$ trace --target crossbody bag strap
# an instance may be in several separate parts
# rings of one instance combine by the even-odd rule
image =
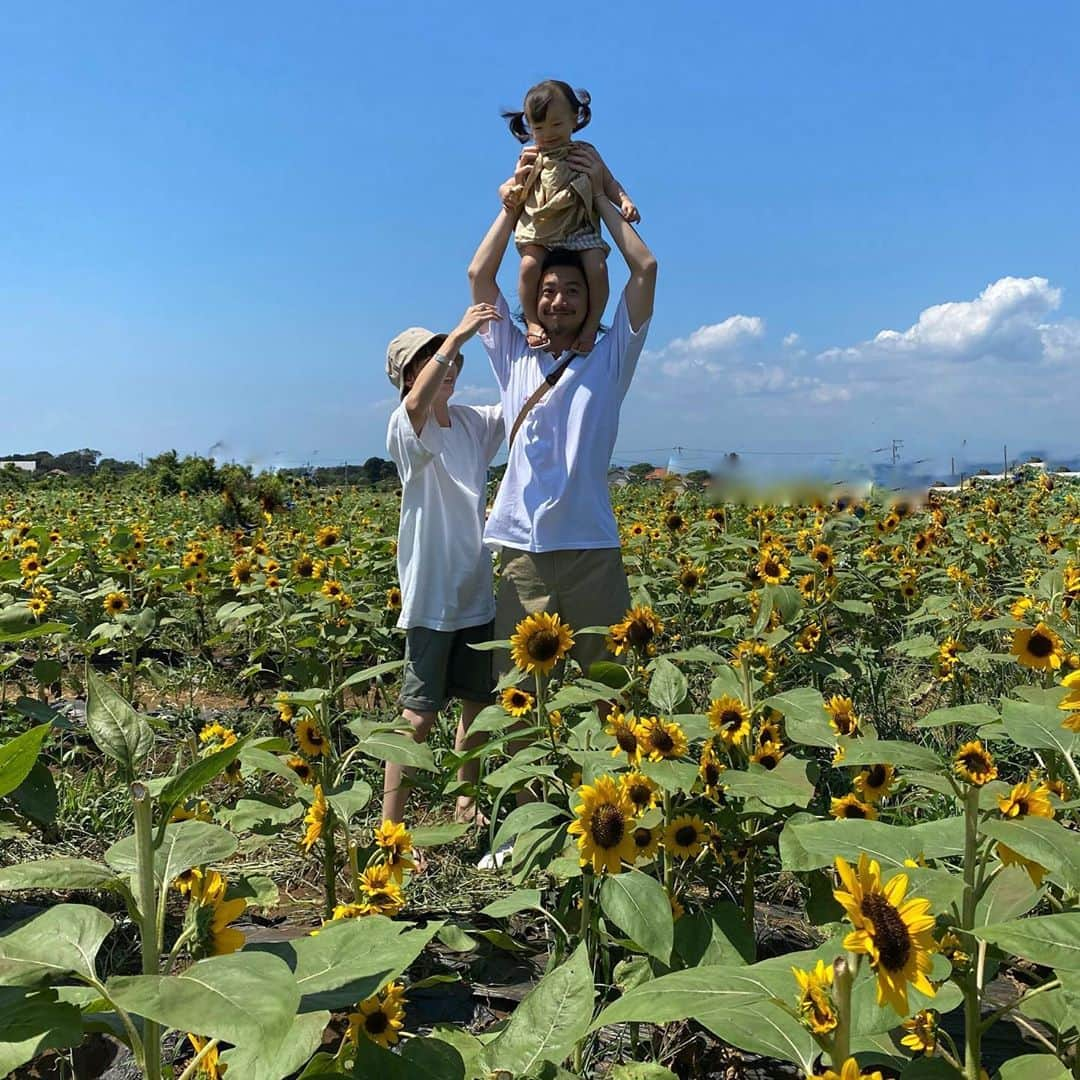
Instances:
[[[556,384],[567,368],[573,358],[573,354],[555,368],[552,372],[545,376],[545,380],[534,392],[525,403],[521,409],[512,427],[508,442],[508,448],[512,447],[515,438],[524,420],[535,405],[541,400],[548,390]]]

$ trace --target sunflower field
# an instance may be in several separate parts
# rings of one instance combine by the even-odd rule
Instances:
[[[392,493],[297,485],[286,505],[268,504],[254,526],[223,525],[221,497],[44,485],[0,498],[0,1077],[274,1080],[355,1077],[449,1080],[829,1077],[833,1080],[1064,1080],[1080,1076],[1080,489],[1038,477],[923,499],[815,497],[759,506],[711,501],[704,492],[641,484],[614,492],[634,606],[616,626],[573,627],[549,615],[526,618],[508,643],[512,669],[473,726],[469,749],[454,752],[455,715],[419,744],[395,706],[403,654],[395,564],[398,501]],[[412,790],[405,825],[380,820],[384,763],[405,766]],[[584,672],[565,656],[577,638],[603,634],[611,659]],[[473,800],[475,819],[455,821],[457,800]],[[487,852],[506,852],[501,868],[477,868]]]

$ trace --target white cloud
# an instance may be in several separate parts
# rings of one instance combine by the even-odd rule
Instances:
[[[703,325],[686,337],[674,339],[661,351],[666,355],[704,355],[732,349],[748,340],[758,339],[764,336],[765,330],[764,320],[757,316],[749,316],[735,314],[719,323]]]
[[[791,332],[784,336],[782,343],[785,348],[791,348],[800,343],[800,335],[795,332]]]
[[[883,329],[870,340],[854,346],[828,349],[819,354],[820,360],[858,362],[868,360],[888,361],[901,355],[961,363],[989,359],[1011,362],[1038,362],[1045,358],[1043,318],[1060,306],[1062,292],[1042,277],[1003,277],[987,286],[974,300],[945,302],[928,307],[921,312],[916,322],[905,330]]]

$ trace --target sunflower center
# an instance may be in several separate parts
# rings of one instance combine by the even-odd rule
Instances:
[[[712,787],[716,785],[719,781],[720,775],[720,770],[715,763],[709,763],[704,768],[703,775],[707,786]]]
[[[965,768],[973,774],[979,774],[988,771],[989,762],[985,755],[977,751],[971,751],[962,756],[962,763]]]
[[[638,743],[637,738],[633,731],[624,726],[618,726],[616,733],[616,740],[620,749],[629,754],[637,750]]]
[[[380,1009],[365,1016],[365,1030],[372,1035],[377,1035],[385,1033],[389,1025],[389,1019],[386,1013]]]
[[[880,966],[890,973],[902,971],[906,965],[912,951],[912,944],[908,929],[896,907],[881,893],[871,893],[862,899],[859,911],[872,922],[874,929],[874,940],[878,950]]]
[[[591,829],[593,839],[597,846],[604,849],[616,848],[622,840],[625,832],[625,821],[622,811],[616,806],[609,803],[598,808],[593,817]]]
[[[772,559],[767,559],[763,566],[763,572],[769,576],[777,576],[780,569],[779,563]]]
[[[636,847],[641,848],[646,848],[650,843],[652,838],[651,829],[640,827],[634,830],[633,837],[633,841]]]
[[[738,729],[741,725],[743,721],[743,715],[737,710],[724,710],[721,714],[721,724],[724,729],[728,731],[733,731]]]
[[[778,760],[774,754],[764,754],[759,758],[758,763],[767,769],[771,770],[778,764]]]
[[[843,811],[844,818],[862,819],[866,817],[866,812],[863,804],[856,801],[852,801],[844,806]]]
[[[631,786],[628,791],[629,799],[637,806],[643,806],[649,802],[650,796],[650,790],[647,785],[638,783]]]
[[[650,741],[653,747],[662,753],[668,753],[672,751],[674,747],[674,741],[670,733],[664,727],[656,727],[650,734]]]
[[[697,830],[694,825],[689,824],[680,827],[675,833],[675,840],[679,847],[688,847],[695,843],[697,839]]]
[[[558,656],[560,641],[558,634],[546,629],[537,631],[531,635],[526,648],[531,659],[535,661],[546,662]]]
[[[632,646],[640,648],[649,644],[654,636],[654,632],[651,626],[643,620],[634,620],[629,625],[626,632],[626,636]]]
[[[867,771],[866,778],[867,786],[874,789],[880,788],[885,783],[887,774],[884,765],[878,764],[873,766]]]
[[[1033,633],[1029,641],[1028,650],[1032,655],[1041,658],[1048,656],[1053,652],[1053,642],[1047,637],[1041,634]]]

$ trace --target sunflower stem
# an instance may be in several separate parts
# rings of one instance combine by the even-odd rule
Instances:
[[[147,975],[159,975],[157,896],[154,870],[153,805],[149,789],[143,784],[138,782],[131,785],[136,840],[140,938],[141,944],[142,974]],[[146,1080],[161,1080],[160,1024],[146,1019],[143,1032],[144,1066]]]
[[[963,929],[969,936],[974,926],[977,898],[979,796],[981,788],[971,783],[966,789],[964,798],[965,818],[965,850],[963,868],[964,887],[961,924]],[[979,1080],[981,1053],[980,982],[981,974],[973,971],[963,982],[961,989],[964,995],[965,1036],[964,1080]]]
[[[325,816],[323,823],[323,867],[325,903],[324,907],[326,920],[331,920],[336,902],[336,854],[334,836],[335,819],[332,805],[327,801]]]
[[[833,1070],[839,1072],[850,1055],[850,1049],[852,1010],[852,990],[858,958],[849,953],[834,960],[834,990],[837,1009],[837,1025],[833,1032],[831,1056]]]
[[[180,1075],[178,1080],[192,1080],[197,1074],[200,1063],[212,1053],[218,1046],[218,1039],[210,1039],[195,1056]],[[221,1066],[222,1070],[226,1067]]]

